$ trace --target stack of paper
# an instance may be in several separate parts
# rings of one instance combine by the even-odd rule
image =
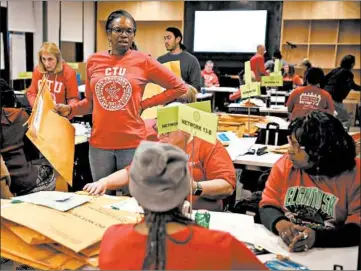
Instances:
[[[103,196],[93,198],[88,202],[73,208],[68,211],[61,211],[27,202],[19,203],[13,203],[9,200],[1,200],[1,256],[42,270],[76,270],[84,266],[91,266],[95,269],[98,265],[99,246],[103,235],[107,228],[116,224],[122,224],[137,223],[141,218],[139,214],[133,214],[129,212],[103,208],[107,204],[109,205],[120,200]],[[54,198],[59,202],[75,198],[73,196],[69,197],[64,194],[59,194]],[[55,207],[59,207],[56,203]]]

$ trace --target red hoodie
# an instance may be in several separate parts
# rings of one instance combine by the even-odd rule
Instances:
[[[170,102],[187,92],[187,87],[185,83],[172,72],[155,60],[150,57],[146,54],[139,51],[130,50],[122,56],[117,56],[111,55],[107,52],[96,53],[89,57],[87,63],[86,98],[72,106],[72,115],[83,115],[93,112],[93,127],[90,139],[91,146],[103,149],[123,149],[136,148],[142,140],[146,139],[146,131],[144,122],[140,116],[141,111],[150,107]],[[166,89],[165,91],[148,99],[142,101],[145,85],[150,82],[155,83]]]
[[[63,68],[61,72],[57,74],[49,74],[47,79],[47,83],[49,87],[50,92],[55,103],[59,103],[72,105],[79,101],[78,90],[78,86],[76,76],[76,72],[67,64],[63,61]],[[39,87],[43,77],[45,74],[40,72],[37,65],[34,70],[32,77],[32,81],[30,86],[27,91],[27,97],[30,105],[33,107],[38,91],[38,87]]]
[[[211,72],[207,72],[204,68],[204,70],[202,70],[201,75],[204,79],[204,85],[207,86],[212,86],[210,85],[216,86],[218,85],[219,87],[219,81],[217,76],[214,72],[213,69]]]
[[[261,76],[265,76],[270,74],[266,71],[265,66],[264,57],[258,54],[255,54],[250,60],[250,61],[251,70],[254,72],[256,81],[259,82],[261,81]]]

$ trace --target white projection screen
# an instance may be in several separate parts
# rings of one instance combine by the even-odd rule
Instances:
[[[265,44],[267,21],[267,10],[236,10],[231,11],[195,11],[194,38],[194,52],[234,53],[255,53],[257,45],[261,44]]]

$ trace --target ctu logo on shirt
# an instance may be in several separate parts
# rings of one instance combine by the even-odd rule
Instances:
[[[46,80],[47,82],[47,84],[49,88],[49,90],[52,90],[52,87],[51,87],[54,83],[53,91],[56,93],[60,93],[62,89],[63,83],[61,82],[55,81],[55,82],[52,80]],[[40,89],[42,80],[38,80],[38,89]]]
[[[105,69],[105,75],[108,76],[124,76],[126,71],[126,68],[114,67],[110,67]]]

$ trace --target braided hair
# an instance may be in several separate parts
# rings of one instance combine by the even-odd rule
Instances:
[[[337,118],[327,113],[319,111],[312,111],[309,115],[297,118],[290,123],[289,128],[289,132],[294,135],[300,145],[305,147],[305,150],[309,157],[309,161],[313,163],[313,167],[305,170],[307,172],[312,175],[323,175],[331,178],[339,175],[347,171],[352,170],[355,166],[355,159],[356,153],[355,148],[355,144],[351,136],[347,133],[342,124]]]
[[[143,270],[149,270],[153,268],[155,270],[165,270],[166,266],[166,238],[169,238],[173,242],[177,244],[186,244],[192,237],[192,230],[188,237],[184,240],[177,240],[168,235],[167,236],[166,227],[169,222],[173,222],[178,223],[184,225],[191,225],[195,224],[192,220],[183,215],[180,208],[175,208],[169,211],[160,213],[156,212],[152,212],[148,210],[144,210],[145,217],[145,221],[148,228],[148,234],[146,252],[145,258],[143,264]]]

